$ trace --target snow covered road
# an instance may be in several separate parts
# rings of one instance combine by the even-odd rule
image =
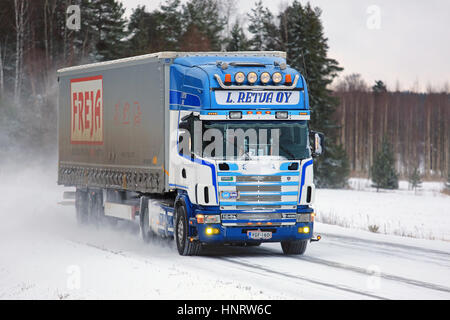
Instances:
[[[173,241],[159,239],[151,244],[144,244],[139,237],[137,224],[122,222],[117,227],[98,230],[94,227],[80,228],[76,226],[73,207],[57,205],[63,189],[54,185],[54,180],[43,178],[43,174],[31,171],[12,181],[3,179],[0,186],[2,197],[0,208],[0,216],[3,222],[0,226],[0,299],[117,299],[345,299],[450,299],[450,243],[446,241],[418,239],[387,235],[317,223],[315,231],[324,237],[319,243],[310,243],[305,256],[283,256],[279,244],[264,244],[259,247],[212,247],[205,250],[201,257],[182,257],[178,255]],[[21,190],[21,179],[29,179],[30,175],[37,184]]]

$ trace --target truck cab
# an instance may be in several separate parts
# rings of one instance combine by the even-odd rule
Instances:
[[[297,71],[287,65],[283,54],[258,55],[242,53],[238,55],[185,56],[176,58],[170,66],[170,163],[167,171],[169,189],[177,193],[173,210],[173,231],[179,253],[183,255],[197,254],[203,245],[212,243],[258,245],[263,242],[280,242],[285,254],[302,254],[313,237],[314,210],[312,206],[316,189],[313,182],[313,158],[321,153],[323,135],[309,131],[308,124],[310,117],[307,86],[304,77]]]

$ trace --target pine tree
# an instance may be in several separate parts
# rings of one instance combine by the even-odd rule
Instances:
[[[251,11],[247,16],[249,21],[248,31],[253,35],[249,41],[249,46],[251,50],[259,51],[274,50],[283,50],[280,36],[279,29],[274,20],[274,16],[273,15],[268,8],[264,8],[261,0],[259,0]]]
[[[420,188],[422,183],[420,172],[418,168],[419,167],[414,167],[414,168],[410,173],[408,178],[409,184],[411,189],[415,191],[418,189],[416,188]]]
[[[181,39],[181,50],[186,51],[220,51],[221,49],[222,39],[220,35],[224,27],[224,19],[219,16],[219,9],[218,0],[191,0],[182,6],[182,24],[184,32]]]
[[[132,13],[128,25],[128,29],[131,35],[131,36],[127,42],[127,51],[128,55],[137,55],[161,51],[164,46],[164,39],[162,38],[162,34],[159,29],[162,24],[162,18],[160,13],[156,11],[148,12],[144,6],[138,6]]]
[[[318,186],[323,186],[335,188],[345,188],[347,185],[347,178],[350,172],[350,166],[348,158],[346,154],[345,150],[342,145],[336,145],[335,147],[327,149],[327,157],[324,161],[315,163],[315,166],[320,165],[319,172],[327,172],[327,175],[321,174],[317,174],[315,177],[315,184]]]
[[[343,70],[336,60],[328,58],[328,48],[327,39],[324,35],[322,23],[320,19],[321,11],[318,7],[314,8],[308,3],[304,6],[296,0],[279,16],[280,24],[280,33],[287,52],[288,63],[305,77],[308,88],[309,100],[311,111],[311,119],[310,126],[313,130],[323,132],[326,137],[327,142],[322,156],[318,158],[315,164],[315,180],[318,187],[339,187],[346,185],[349,172],[349,165],[346,153],[338,143],[338,137],[339,129],[333,117],[339,102],[328,87],[339,72]]]
[[[226,51],[245,51],[249,49],[249,43],[244,33],[242,28],[239,23],[239,21],[236,21],[233,26],[230,33],[230,38],[228,41],[227,48],[226,46]]]
[[[165,4],[161,5],[160,16],[160,24],[158,28],[164,41],[164,50],[169,51],[175,51],[180,50],[180,42],[179,40],[182,33],[182,25],[183,21],[180,0],[167,0]]]
[[[82,48],[82,56],[92,61],[105,61],[120,58],[126,56],[126,43],[124,40],[127,35],[125,30],[126,20],[124,17],[125,10],[122,3],[117,0],[82,0],[80,6],[82,8],[81,27],[80,31],[74,34],[74,47],[78,46]]]
[[[379,152],[375,155],[374,162],[371,168],[371,174],[373,186],[377,188],[377,192],[380,188],[385,189],[398,189],[398,175],[395,169],[395,162],[393,150],[391,143],[384,137],[381,144],[381,148]]]
[[[385,84],[381,80],[377,80],[376,82],[375,80],[375,84],[372,88],[372,91],[378,93],[383,92],[387,92],[387,89]]]

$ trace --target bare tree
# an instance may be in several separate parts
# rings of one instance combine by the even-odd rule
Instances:
[[[23,77],[23,67],[24,41],[27,21],[26,16],[28,5],[28,1],[24,0],[14,0],[15,16],[16,42],[15,65],[14,95],[14,99],[16,103],[18,102],[20,97]]]
[[[232,17],[234,16],[237,11],[237,0],[223,0],[219,2],[218,3],[218,4],[221,9],[221,14],[223,17],[225,22],[225,26],[224,30],[225,34],[225,37],[229,37],[230,33]]]
[[[337,91],[345,92],[358,91],[362,91],[364,92],[368,90],[368,87],[366,83],[362,78],[360,74],[358,74],[354,73],[346,76],[341,80],[337,83],[336,88]]]
[[[3,59],[2,46],[0,41],[0,96],[3,96],[4,92],[4,78],[3,63]]]

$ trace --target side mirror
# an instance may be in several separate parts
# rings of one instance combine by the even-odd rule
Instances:
[[[316,157],[322,154],[322,153],[324,149],[324,134],[319,132],[311,131],[310,133],[311,145],[312,157]]]

